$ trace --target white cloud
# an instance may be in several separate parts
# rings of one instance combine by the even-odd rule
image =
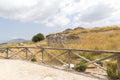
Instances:
[[[66,16],[60,15],[55,15],[53,18],[46,23],[48,27],[49,26],[53,27],[56,26],[63,26],[67,25],[70,21]]]
[[[85,27],[87,26],[90,27],[94,26],[92,27],[98,26],[113,25],[115,25],[120,24],[120,14],[119,16],[120,10],[120,1],[118,0],[108,0],[110,1],[104,0],[82,0],[83,2],[79,4],[82,4],[82,7],[86,6],[85,7],[84,9],[79,8],[81,9],[78,9],[82,11],[77,15],[75,16],[73,22],[77,24],[74,25],[86,26]],[[114,23],[113,21],[114,19]]]
[[[55,14],[59,6],[59,2],[60,2],[59,0],[55,1],[57,0],[50,0],[52,1],[46,0],[4,0],[0,1],[0,16],[3,17],[12,19],[16,19],[22,21],[28,21],[39,22],[41,23],[45,20],[51,16]]]
[[[72,26],[82,25],[83,26],[97,26],[113,24],[119,24],[120,22],[120,15],[119,17],[120,9],[120,1],[118,0],[82,0],[0,0],[0,17],[5,18],[13,19],[18,20],[24,22],[32,22],[44,24],[51,27],[56,26],[64,26],[70,24],[72,24]]]
[[[82,19],[80,19],[81,21],[90,22],[94,22],[102,20],[107,18],[111,16],[114,10],[114,8],[113,8],[108,5],[101,3],[103,4],[98,4],[91,7],[89,7],[87,11],[84,11],[84,14],[83,12],[80,18]],[[88,10],[89,10],[89,11],[88,12]]]

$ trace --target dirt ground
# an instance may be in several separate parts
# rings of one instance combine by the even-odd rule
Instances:
[[[26,61],[16,60],[8,60],[0,59],[0,80],[106,80],[102,78],[102,79],[86,74],[82,73],[78,74],[76,74],[69,72],[61,70],[56,69],[41,65],[38,65],[38,64]]]

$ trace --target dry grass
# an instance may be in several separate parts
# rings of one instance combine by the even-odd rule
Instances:
[[[116,27],[116,26],[114,27],[109,27],[99,28],[87,29],[80,31],[76,30],[78,31],[74,31],[68,34],[70,35],[73,34],[71,35],[75,34],[79,34],[81,38],[80,41],[76,42],[78,41],[73,42],[77,44],[70,44],[69,46],[69,44],[64,47],[75,48],[88,49],[103,50],[120,50],[120,44],[119,40],[120,42],[120,36],[119,38],[120,34],[120,27]],[[83,33],[83,31],[85,32],[87,33]]]

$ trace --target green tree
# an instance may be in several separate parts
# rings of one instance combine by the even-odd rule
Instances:
[[[37,34],[32,37],[32,41],[34,42],[38,42],[45,39],[44,35],[40,33]]]

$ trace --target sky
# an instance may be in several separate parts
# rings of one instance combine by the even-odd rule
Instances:
[[[120,25],[120,0],[0,0],[0,41],[15,39],[20,38],[30,40],[35,34],[39,33],[43,33],[44,35],[48,35],[48,34],[62,31],[65,29],[70,28],[74,28],[79,26],[82,27],[88,28],[95,27],[99,27],[113,25]]]

